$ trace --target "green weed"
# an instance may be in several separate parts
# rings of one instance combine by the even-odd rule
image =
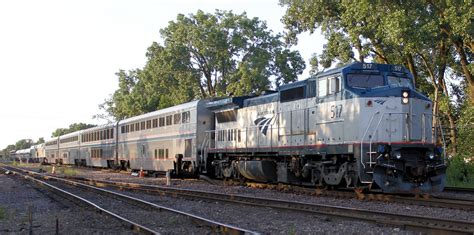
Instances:
[[[6,210],[4,208],[0,207],[0,220],[2,220],[6,218]]]

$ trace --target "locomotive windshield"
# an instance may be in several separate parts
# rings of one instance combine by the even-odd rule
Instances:
[[[388,82],[390,87],[402,87],[413,88],[411,80],[408,78],[400,77],[388,76]]]
[[[384,78],[382,75],[361,74],[348,74],[347,77],[347,84],[349,87],[356,88],[360,88],[364,89],[369,88],[373,88],[380,87],[385,85]]]

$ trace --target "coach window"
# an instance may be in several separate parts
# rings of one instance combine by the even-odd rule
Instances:
[[[166,115],[166,124],[167,126],[172,125],[172,115],[168,115],[167,117]]]
[[[159,159],[164,159],[164,149],[159,149]]]
[[[174,114],[174,124],[180,124],[181,122],[181,113],[176,113],[178,114]]]
[[[135,126],[136,125],[132,124],[131,123],[130,132],[134,132],[135,130]]]
[[[111,139],[115,138],[114,137],[114,129],[111,129]]]
[[[189,123],[190,121],[190,111],[185,111],[187,112],[183,112],[182,115],[182,123]]]
[[[145,121],[142,121],[141,124],[141,130],[144,130],[145,128]]]
[[[165,158],[168,159],[169,157],[169,150],[167,149],[165,149]]]
[[[157,159],[157,149],[155,149],[154,152],[154,158]]]
[[[122,134],[125,133],[125,126],[121,126],[121,132]]]
[[[164,117],[160,117],[159,120],[159,127],[161,127],[165,126],[165,118]]]
[[[146,123],[146,129],[151,129],[151,120],[147,120]]]
[[[158,120],[157,119],[153,119],[153,128],[156,128],[158,125]]]

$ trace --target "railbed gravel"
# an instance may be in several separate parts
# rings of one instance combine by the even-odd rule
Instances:
[[[258,189],[239,186],[234,186],[212,185],[204,181],[191,179],[187,180],[173,179],[171,184],[175,187],[178,187],[191,189],[224,193],[273,198],[274,199],[291,200],[301,202],[323,204],[357,208],[364,209],[411,215],[415,215],[474,221],[474,216],[472,216],[472,212],[453,209],[429,207],[403,204],[399,203],[376,201],[364,201],[353,199],[318,196],[314,196],[303,194],[281,192],[273,189]],[[150,177],[140,178],[132,176],[127,172],[122,172],[118,173],[110,170],[101,170],[86,168],[77,168],[74,176],[92,178],[99,180],[106,180],[135,183],[139,183],[157,185],[164,185],[166,181],[164,178],[154,178]],[[359,232],[379,228],[373,225],[369,225],[365,224]],[[474,200],[474,195],[467,194],[459,197],[470,200]],[[399,232],[399,228],[393,228],[389,231],[384,231],[390,233]],[[329,227],[334,228],[338,223],[331,222]],[[437,195],[448,195],[453,193],[440,193]],[[297,227],[304,226],[303,223],[298,222]],[[33,169],[39,169],[36,165]],[[354,223],[354,221],[349,222]]]
[[[205,234],[210,232],[210,230],[202,227],[202,226],[195,223],[188,217],[164,210],[156,210],[152,209],[148,206],[143,207],[131,204],[122,200],[115,198],[93,191],[86,190],[69,184],[57,181],[49,181],[47,182],[69,192],[88,200],[103,208],[139,224],[143,225],[162,234],[188,234],[190,233]]]
[[[25,181],[16,176],[6,175],[1,172],[0,177],[0,234],[29,234],[30,228],[29,214],[32,216],[31,231],[35,234],[55,234],[56,230],[56,219],[58,219],[59,234],[137,234],[128,230],[114,220],[91,211],[63,198],[57,196],[34,183]]]

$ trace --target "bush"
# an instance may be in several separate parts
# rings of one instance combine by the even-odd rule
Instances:
[[[447,186],[468,187],[474,187],[474,164],[471,162],[467,164],[464,160],[464,156],[460,155],[450,159],[448,162],[447,175]]]

